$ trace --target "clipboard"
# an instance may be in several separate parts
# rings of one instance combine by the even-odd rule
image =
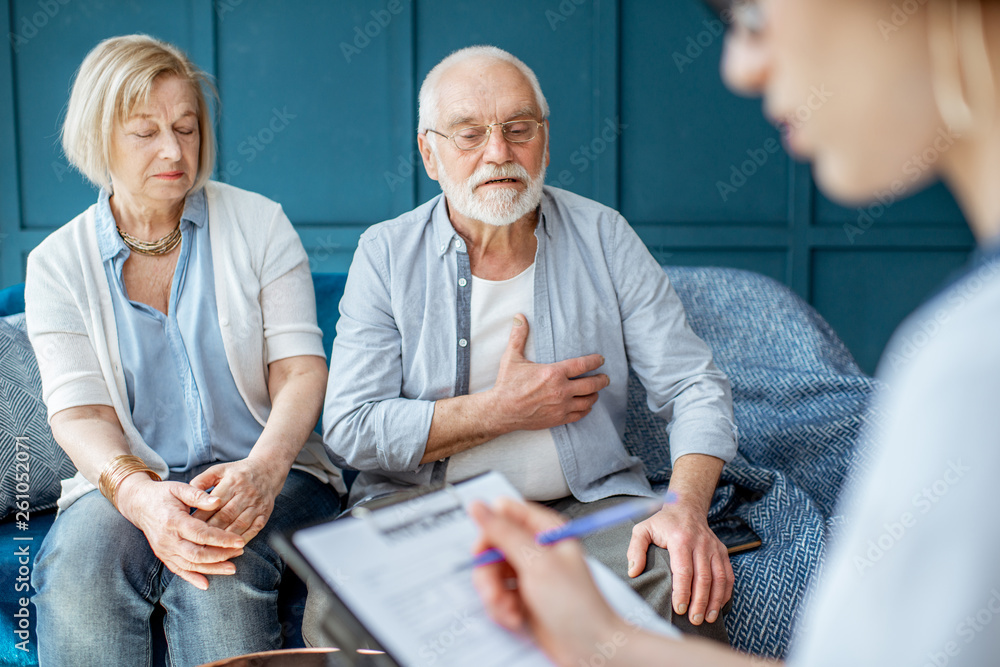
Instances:
[[[329,613],[320,622],[320,628],[325,642],[340,649],[340,657],[353,667],[402,667],[400,662],[378,640],[375,636],[357,617],[293,542],[294,535],[301,531],[326,525],[332,521],[320,521],[271,537],[271,544],[286,563],[307,584],[310,594],[320,594],[326,598]],[[373,521],[376,511],[405,504],[429,495],[447,491],[452,485],[443,482],[405,491],[374,499],[345,513],[333,521],[341,520],[349,516],[364,521]]]
[[[355,616],[294,545],[290,533],[272,536],[270,544],[291,569],[307,584],[309,593],[323,595],[327,600],[327,606],[330,611],[320,622],[320,629],[325,644],[339,648],[337,658],[351,667],[401,667],[394,657],[385,650],[368,630]],[[381,655],[368,652],[377,650]]]
[[[362,525],[387,540],[405,540],[412,535],[439,528],[450,519],[460,518],[462,522],[472,525],[466,514],[466,507],[472,499],[491,501],[500,495],[519,498],[521,494],[499,473],[483,473],[456,485],[440,483],[375,499],[333,521],[320,522],[272,537],[271,544],[286,562],[309,586],[310,594],[324,594],[330,611],[320,622],[320,630],[331,645],[339,648],[338,658],[357,667],[410,667],[467,664],[450,661],[445,647],[431,645],[427,661],[415,662],[398,653],[380,623],[360,617],[358,610],[335,583],[339,567],[317,559],[315,549],[309,554],[303,551],[301,538],[311,531],[324,531],[329,535],[359,533],[357,526]],[[525,639],[513,652],[533,654],[524,664],[551,664],[540,651]],[[455,562],[465,563],[473,556],[468,548],[452,552]],[[487,618],[482,625],[488,624],[494,636],[506,633]],[[475,490],[463,498],[462,493],[470,489]],[[460,576],[472,576],[469,571]],[[356,525],[348,529],[348,522]]]
[[[507,632],[489,618],[471,583],[471,549],[480,532],[465,511],[473,499],[489,503],[502,496],[520,498],[519,492],[501,475],[492,471],[455,485],[445,484],[373,502],[351,512],[351,516],[306,527],[272,538],[273,546],[293,570],[309,584],[311,593],[325,594],[332,610],[322,621],[321,629],[340,650],[340,657],[354,665],[380,667],[443,667],[455,665],[544,667],[552,664],[528,638]],[[678,633],[623,582],[602,565],[591,560],[590,566],[596,582],[614,608],[637,626],[676,637]],[[374,656],[369,650],[383,651]]]

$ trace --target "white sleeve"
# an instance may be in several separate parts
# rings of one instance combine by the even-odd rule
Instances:
[[[834,549],[792,655],[791,665],[894,665],[968,667],[997,664],[1000,653],[1000,533],[995,516],[997,473],[1000,468],[1000,345],[996,344],[1000,308],[1000,288],[976,318],[972,312],[951,313],[949,324],[930,337],[913,328],[897,338],[897,343],[920,342],[921,352],[889,381],[889,392],[882,402],[887,420],[875,445],[881,449],[872,471],[850,491],[845,508],[852,521],[850,530]]]
[[[317,324],[315,294],[308,259],[299,237],[279,205],[271,221],[263,267],[261,271],[261,302],[267,363],[290,357],[307,355],[325,357],[321,330]]]
[[[87,405],[113,405],[107,383],[84,320],[92,314],[83,311],[87,306],[85,298],[73,292],[71,286],[81,290],[82,276],[68,274],[78,263],[70,261],[61,261],[53,253],[54,248],[51,243],[45,243],[30,254],[28,259],[25,293],[27,331],[37,359],[43,387],[43,399],[47,407],[49,417],[65,409]]]

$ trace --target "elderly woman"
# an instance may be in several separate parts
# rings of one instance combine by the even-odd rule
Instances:
[[[150,663],[150,617],[157,604],[165,610],[164,626],[171,665],[191,665],[282,645],[276,600],[284,565],[268,544],[267,535],[332,515],[338,510],[342,481],[312,431],[320,411],[327,374],[308,263],[302,245],[280,206],[258,195],[210,181],[215,152],[205,76],[175,47],[146,36],[136,35],[104,40],[84,59],[72,89],[62,136],[67,158],[101,190],[96,203],[46,239],[29,256],[26,295],[28,329],[39,363],[53,434],[80,472],[64,482],[58,517],[40,549],[34,572],[40,657],[43,665],[134,665]]]
[[[1000,529],[992,516],[1000,455],[1000,139],[1000,2],[985,0],[762,0],[712,3],[734,19],[722,69],[729,85],[742,92],[764,95],[767,115],[784,126],[818,84],[835,95],[807,122],[785,132],[788,149],[814,163],[817,181],[828,194],[850,204],[865,202],[905,181],[918,188],[936,176],[946,181],[961,205],[980,246],[969,267],[902,326],[887,350],[880,372],[890,389],[879,399],[886,418],[876,439],[878,453],[868,474],[853,483],[843,507],[853,521],[831,554],[788,662],[794,665],[929,665],[954,667],[996,665],[1000,659],[1000,567]],[[529,631],[559,665],[594,664],[597,647],[616,647],[615,665],[752,665],[761,663],[697,640],[674,641],[634,631],[608,607],[592,587],[577,545],[563,543],[540,554],[533,546],[533,532],[549,526],[554,519],[540,509],[510,502],[493,511],[479,505],[474,511],[485,533],[484,544],[502,547],[511,562],[478,572],[482,596],[495,619],[508,628]],[[914,157],[934,149],[941,154],[916,183],[904,168]],[[873,544],[892,544],[875,562],[869,559]],[[520,585],[511,588],[505,580],[516,574]]]

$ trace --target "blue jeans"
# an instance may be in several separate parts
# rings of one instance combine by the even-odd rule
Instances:
[[[270,535],[336,515],[340,501],[335,491],[308,473],[291,470],[266,527],[246,546],[243,554],[234,560],[235,575],[211,575],[208,591],[201,591],[172,573],[154,555],[143,533],[127,520],[96,490],[79,499],[57,518],[39,550],[32,577],[37,611],[38,648],[40,665],[96,665],[149,666],[152,660],[150,617],[158,603],[165,611],[164,629],[171,666],[187,667],[247,653],[281,648],[282,636],[277,607],[278,589],[285,565],[269,544]]]

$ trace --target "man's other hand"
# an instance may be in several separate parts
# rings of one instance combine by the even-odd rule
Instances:
[[[692,625],[716,621],[723,606],[732,596],[734,576],[726,547],[721,543],[709,527],[705,513],[680,505],[667,505],[660,511],[634,527],[627,552],[629,577],[636,577],[645,570],[647,549],[651,543],[668,550],[672,575],[672,605],[674,612],[680,615],[687,613]]]

